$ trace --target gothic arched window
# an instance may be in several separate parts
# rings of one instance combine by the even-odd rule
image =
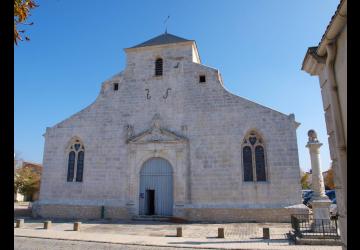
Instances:
[[[155,76],[162,76],[163,74],[163,59],[159,58],[157,60],[156,58],[155,65]]]
[[[248,146],[244,146],[243,149],[243,157],[244,175],[244,181],[253,181],[253,177],[252,162],[252,155],[251,148]]]
[[[73,182],[75,176],[75,181],[78,182],[82,182],[83,178],[84,158],[84,151],[85,151],[83,143],[80,140],[75,138],[74,140],[73,138],[68,149],[68,164],[67,181],[69,182]]]
[[[263,143],[263,139],[254,131],[250,131],[244,139],[242,147],[243,159],[244,181],[248,182],[249,181],[267,181],[266,173],[265,148]]]
[[[75,156],[75,152],[73,151],[72,150],[69,154],[68,163],[68,168],[67,181],[73,181],[74,175]]]

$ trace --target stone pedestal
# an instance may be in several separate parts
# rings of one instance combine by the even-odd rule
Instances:
[[[331,201],[328,199],[325,199],[321,200],[315,200],[311,202],[313,213],[314,219],[325,220],[330,220],[330,210],[329,208],[331,204]]]
[[[323,199],[325,200],[315,200],[310,203],[312,204],[314,223],[313,221],[312,228],[313,232],[319,232],[323,233],[330,232],[332,231],[331,224],[329,207],[330,207],[331,202],[328,198],[328,200]]]
[[[320,148],[323,144],[318,141],[316,133],[314,130],[309,130],[308,133],[309,140],[306,146],[309,150],[311,160],[312,178],[312,189],[314,193],[311,202],[314,222],[312,228],[314,232],[325,232],[330,230],[330,209],[331,202],[325,193],[325,189],[324,182],[320,166]]]

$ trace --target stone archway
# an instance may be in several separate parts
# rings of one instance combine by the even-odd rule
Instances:
[[[153,157],[146,161],[143,165],[140,172],[140,185],[139,208],[139,215],[148,215],[171,216],[173,215],[173,169],[170,163],[166,160],[162,158],[158,157]]]

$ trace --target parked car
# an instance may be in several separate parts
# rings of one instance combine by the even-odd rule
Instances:
[[[333,201],[335,199],[336,199],[336,193],[335,195],[335,190],[325,190],[325,194],[328,196],[331,201]],[[336,202],[336,200],[335,200],[335,204]]]
[[[309,203],[313,195],[313,190],[303,190],[302,195],[303,200],[303,204],[309,207],[310,206],[312,205]]]
[[[302,192],[303,204],[311,208],[311,202],[310,204],[311,199],[313,196],[313,190],[302,190]],[[331,200],[332,204],[336,204],[336,197],[335,190],[326,190],[325,193],[328,197]]]

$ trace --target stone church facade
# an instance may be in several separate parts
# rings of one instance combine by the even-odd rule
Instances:
[[[111,218],[130,219],[141,215],[172,216],[194,221],[290,221],[290,213],[308,213],[301,203],[300,168],[299,169],[296,129],[299,125],[292,114],[286,115],[235,95],[226,90],[218,70],[201,64],[196,42],[165,33],[139,45],[125,49],[127,58],[126,67],[122,72],[103,82],[100,93],[92,104],[69,118],[46,130],[42,180],[39,200],[34,206],[33,212],[35,216],[66,218]]]

